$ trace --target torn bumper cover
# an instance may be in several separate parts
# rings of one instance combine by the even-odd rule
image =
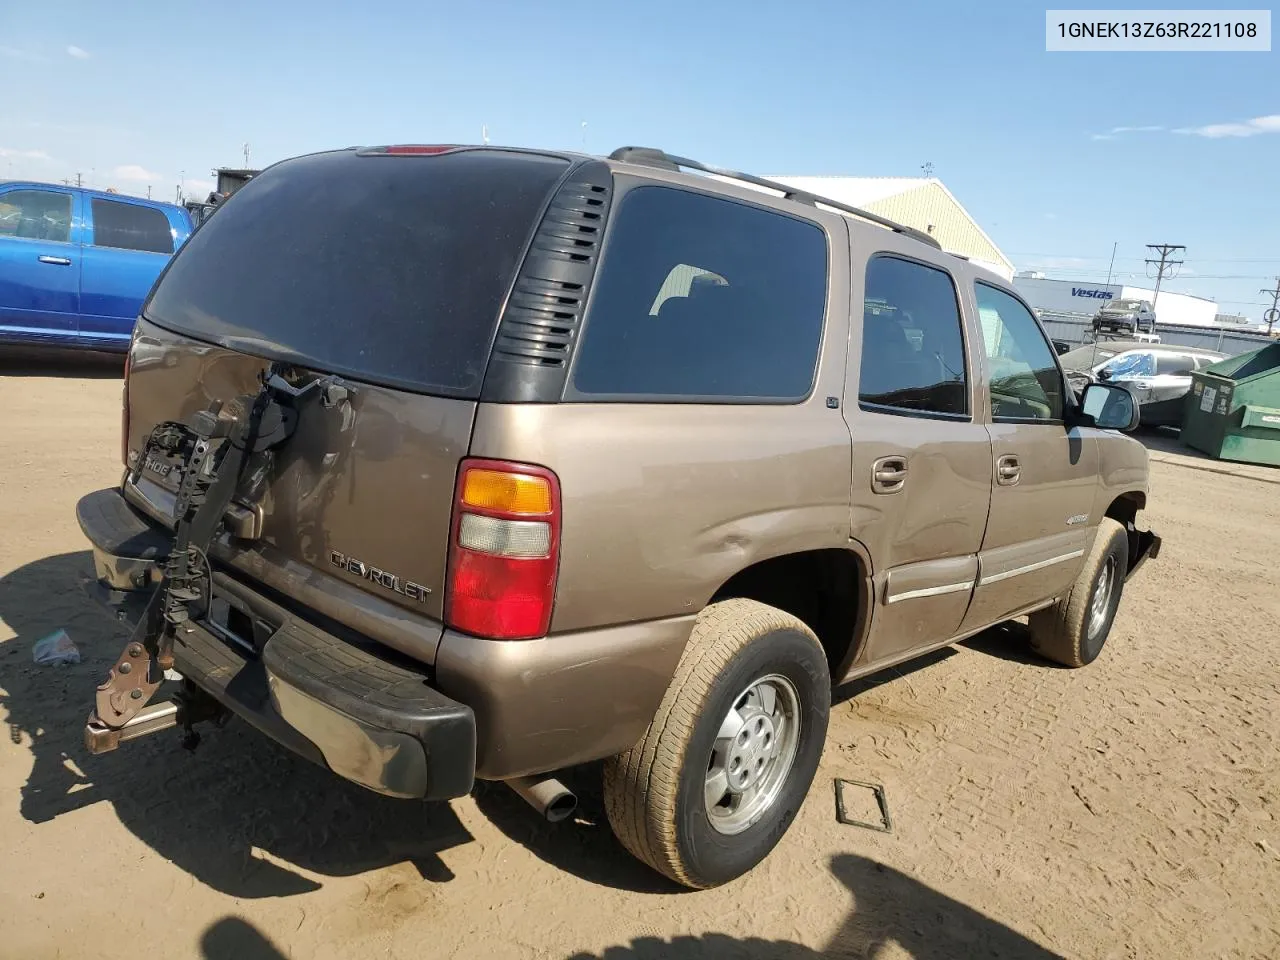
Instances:
[[[236,637],[209,618],[194,618],[179,628],[174,646],[175,667],[182,676],[267,735],[297,753],[375,791],[390,796],[436,800],[465,796],[473,786],[476,758],[476,725],[472,710],[432,688],[425,670],[357,638],[343,639],[301,619],[244,584],[220,572],[213,573],[214,593],[243,613],[255,637]],[[93,547],[95,579],[88,584],[93,595],[128,621],[137,621],[152,598],[159,576],[154,569],[166,556],[171,539],[136,512],[116,489],[86,495],[76,509],[81,528]]]

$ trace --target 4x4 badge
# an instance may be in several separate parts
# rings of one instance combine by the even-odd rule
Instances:
[[[333,565],[401,595],[424,603],[431,589],[412,581],[405,580],[397,575],[367,564],[360,560],[337,551],[330,551],[330,561]]]

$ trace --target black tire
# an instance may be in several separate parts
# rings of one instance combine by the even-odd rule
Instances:
[[[765,858],[785,833],[809,790],[822,752],[828,722],[831,688],[826,656],[814,633],[800,620],[780,610],[752,600],[732,599],[709,605],[699,617],[663,701],[641,740],[631,749],[605,762],[603,799],[614,834],[633,855],[676,882],[697,889],[713,887],[740,877]],[[713,827],[703,790],[720,725],[741,694],[758,680],[777,674],[791,683],[798,698],[799,733],[793,761],[772,804],[740,832],[729,836]]]
[[[1070,591],[1052,607],[1032,614],[1029,621],[1033,649],[1046,658],[1067,667],[1082,667],[1094,661],[1101,652],[1109,634],[1122,594],[1128,566],[1128,537],[1124,527],[1112,518],[1102,518],[1090,553]],[[1095,609],[1094,599],[1101,587],[1100,578],[1105,567],[1109,572],[1110,590],[1103,607]],[[1100,621],[1095,621],[1095,614],[1100,614]]]

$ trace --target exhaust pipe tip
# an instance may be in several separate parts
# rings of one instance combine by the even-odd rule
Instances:
[[[576,795],[555,778],[542,776],[518,777],[504,782],[549,822],[555,823],[565,820],[575,812],[578,803]]]

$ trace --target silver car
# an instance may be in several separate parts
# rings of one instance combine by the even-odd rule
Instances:
[[[1094,333],[1129,334],[1155,332],[1155,313],[1150,303],[1144,300],[1124,299],[1116,299],[1110,301],[1100,309],[1093,321]]]
[[[1144,348],[1125,351],[1099,363],[1091,372],[1093,379],[1125,386],[1134,396],[1139,406],[1141,423],[1148,426],[1181,426],[1184,398],[1191,388],[1193,372],[1226,358],[1226,354],[1190,348],[1176,350]]]

